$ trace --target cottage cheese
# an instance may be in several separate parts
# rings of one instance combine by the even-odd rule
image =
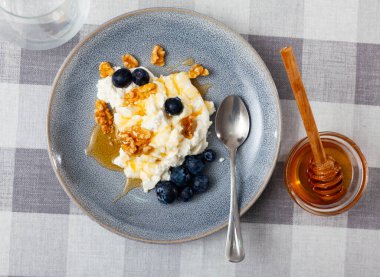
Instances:
[[[150,143],[154,149],[149,154],[145,154],[138,156],[130,156],[121,149],[119,155],[114,161],[114,163],[124,169],[124,172],[127,178],[138,178],[142,180],[142,185],[145,192],[153,189],[159,180],[168,180],[170,167],[178,166],[183,163],[185,156],[198,154],[205,150],[208,145],[207,136],[208,129],[212,123],[210,120],[210,116],[215,110],[213,102],[205,101],[197,89],[193,86],[187,72],[182,72],[173,74],[166,76],[156,77],[146,69],[151,77],[150,82],[154,82],[157,86],[157,92],[151,95],[146,99],[138,101],[135,105],[127,106],[123,105],[124,94],[137,86],[133,84],[126,88],[117,88],[112,85],[112,77],[107,77],[98,81],[97,88],[98,88],[97,97],[106,102],[114,109],[114,121],[118,130],[122,131],[136,124],[140,124],[144,128],[152,131],[154,135]],[[180,115],[174,116],[168,116],[164,110],[164,105],[166,98],[179,97],[184,105],[184,110]],[[197,126],[191,139],[185,138],[181,133],[183,128],[179,121],[192,113],[199,114],[196,118]],[[145,111],[141,116],[141,110]]]

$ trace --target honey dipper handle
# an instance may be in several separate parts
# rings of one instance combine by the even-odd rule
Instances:
[[[291,47],[284,47],[280,51],[282,58],[288,77],[290,84],[298,106],[304,125],[307,135],[309,139],[315,162],[318,164],[322,164],[326,162],[326,155],[324,150],[322,144],[316,124],[314,118],[301,77],[297,64],[293,51]]]

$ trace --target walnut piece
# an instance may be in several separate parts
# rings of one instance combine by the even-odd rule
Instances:
[[[189,71],[189,78],[193,79],[199,76],[207,76],[209,75],[209,71],[200,64],[195,64]]]
[[[155,45],[152,51],[151,63],[154,65],[160,66],[164,66],[165,64],[165,50],[159,45]]]
[[[142,127],[138,125],[135,125],[123,131],[118,133],[118,138],[121,144],[121,147],[127,154],[131,156],[133,155],[138,156],[143,154],[147,154],[155,148],[149,145],[152,137],[153,136],[153,132]]]
[[[110,76],[114,73],[114,69],[112,67],[109,62],[101,62],[99,66],[99,73],[101,78],[104,78]]]
[[[190,116],[185,117],[180,120],[180,124],[181,124],[183,128],[181,133],[185,138],[190,139],[192,138],[197,126],[197,123],[195,119],[197,115],[193,114],[188,115]]]
[[[139,63],[135,57],[129,54],[126,54],[122,56],[122,60],[125,67],[129,69],[138,67],[139,65]]]
[[[140,100],[143,100],[147,98],[152,94],[153,94],[157,92],[157,85],[154,83],[149,83],[142,86],[137,87],[126,93],[124,97],[124,105],[130,105],[135,103]]]
[[[109,108],[108,109],[107,103],[102,100],[98,99],[95,104],[95,112],[94,110],[95,116],[95,122],[99,125],[101,126],[102,131],[104,134],[111,133],[114,131],[113,120],[113,115]]]

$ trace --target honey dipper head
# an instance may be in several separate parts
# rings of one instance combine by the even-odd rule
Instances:
[[[310,160],[309,167],[307,170],[307,174],[309,178],[308,181],[312,188],[315,193],[317,193],[322,200],[328,202],[333,202],[338,200],[342,198],[345,193],[345,189],[342,184],[343,177],[342,168],[335,160],[332,156],[328,155],[326,161],[322,164],[317,164],[314,160]]]

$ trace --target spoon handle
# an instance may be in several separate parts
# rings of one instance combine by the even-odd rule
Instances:
[[[243,260],[245,256],[241,232],[240,224],[240,220],[239,209],[237,199],[236,174],[236,153],[237,149],[232,149],[234,150],[230,150],[230,162],[231,182],[230,209],[228,229],[227,235],[226,246],[226,255],[227,259],[231,262],[239,262]]]

